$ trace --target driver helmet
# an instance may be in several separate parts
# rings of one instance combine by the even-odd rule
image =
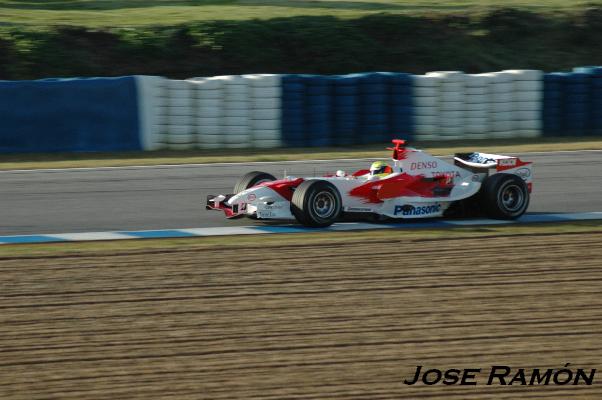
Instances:
[[[385,162],[381,161],[375,161],[377,162],[373,162],[370,168],[370,175],[374,176],[384,174],[388,174],[392,172],[392,169]]]

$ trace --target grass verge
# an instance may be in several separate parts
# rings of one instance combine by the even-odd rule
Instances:
[[[233,163],[289,161],[294,160],[329,160],[349,158],[383,158],[388,156],[389,152],[385,150],[386,144],[333,148],[303,148],[258,150],[211,150],[165,151],[125,153],[79,153],[57,154],[18,154],[0,155],[0,170],[63,168],[94,168],[101,167],[197,164],[229,162]],[[476,151],[512,154],[526,152],[593,150],[602,150],[602,138],[572,138],[548,138],[497,140],[472,140],[450,141],[436,143],[430,142],[418,142],[411,144],[417,148],[428,151],[434,155],[448,155],[458,152]],[[233,154],[236,151],[240,154]]]
[[[339,242],[356,242],[367,243],[400,236],[408,240],[430,240],[504,236],[513,235],[539,235],[570,234],[602,232],[602,221],[582,221],[584,222],[545,223],[522,225],[467,227],[459,227],[440,229],[429,229],[395,230],[391,229],[343,232],[325,232],[273,235],[238,235],[235,240],[229,241],[227,236],[168,239],[154,239],[68,243],[0,245],[0,259],[5,258],[28,256],[35,257],[49,257],[70,255],[77,256],[85,256],[89,254],[105,253],[111,255],[121,252],[164,252],[188,250],[218,249],[239,249],[273,245],[290,246],[312,246],[327,245]]]
[[[226,19],[239,20],[262,19],[297,16],[315,16],[334,15],[345,18],[359,17],[378,13],[407,14],[463,12],[484,10],[499,6],[500,2],[492,0],[458,0],[449,2],[434,2],[430,0],[369,0],[331,1],[327,0],[301,1],[285,1],[266,0],[260,1],[238,0],[204,0],[200,1],[188,0],[153,0],[149,1],[135,0],[109,1],[104,0],[30,1],[0,0],[0,12],[5,24],[42,26],[63,25],[73,25],[93,27],[112,26],[136,26],[183,23],[187,22]],[[554,0],[536,1],[532,0],[506,0],[504,6],[536,11],[571,10],[583,7],[594,2],[587,0],[568,1]]]

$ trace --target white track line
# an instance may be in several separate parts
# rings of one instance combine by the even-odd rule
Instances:
[[[116,240],[131,239],[131,237],[127,235],[122,234],[113,232],[83,232],[81,233],[72,233],[56,234],[42,235],[45,236],[50,236],[54,238],[62,239],[68,241],[86,241],[109,240]]]

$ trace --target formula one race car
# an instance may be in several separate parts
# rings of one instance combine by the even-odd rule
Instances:
[[[279,180],[270,174],[256,171],[247,173],[236,183],[233,194],[208,196],[206,209],[222,210],[228,218],[247,216],[252,218],[281,220],[295,219],[306,227],[327,227],[345,214],[358,213],[380,219],[392,218],[401,219],[427,218],[458,215],[473,215],[484,214],[495,219],[515,219],[524,214],[529,204],[532,182],[531,162],[523,162],[519,158],[477,152],[456,154],[452,164],[421,151],[407,146],[405,140],[393,140],[393,167],[380,162],[378,170],[360,170],[350,175],[340,170],[335,174],[318,177],[305,178],[287,177]]]

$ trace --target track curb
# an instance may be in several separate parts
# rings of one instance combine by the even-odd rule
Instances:
[[[204,237],[238,235],[274,234],[295,233],[309,233],[366,230],[377,229],[397,229],[446,228],[466,226],[506,225],[519,224],[584,221],[593,220],[602,220],[602,212],[590,212],[586,213],[565,213],[527,214],[515,221],[484,219],[447,220],[425,220],[417,222],[409,222],[377,224],[354,222],[347,222],[337,223],[327,228],[306,228],[298,225],[260,226],[243,226],[172,229],[155,230],[92,232],[44,234],[0,236],[0,244],[26,244],[117,240]]]

